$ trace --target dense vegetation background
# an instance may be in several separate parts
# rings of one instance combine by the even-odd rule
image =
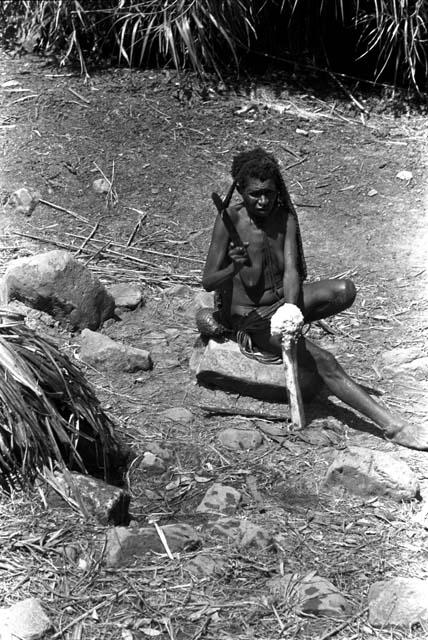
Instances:
[[[214,71],[221,76],[233,66],[238,71],[267,58],[285,66],[296,63],[362,76],[373,81],[386,81],[422,92],[426,91],[428,36],[428,1],[422,0],[263,0],[4,0],[0,7],[4,41],[27,50],[36,50],[58,56],[61,62],[79,62],[84,73],[89,65],[114,62],[133,66],[172,65],[179,69],[190,67],[202,74]]]

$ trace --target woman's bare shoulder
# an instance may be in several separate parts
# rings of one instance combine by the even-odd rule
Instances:
[[[243,202],[241,202],[228,207],[227,212],[231,218],[234,222],[238,221],[246,211]]]

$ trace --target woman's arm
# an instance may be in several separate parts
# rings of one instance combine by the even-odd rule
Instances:
[[[230,242],[229,235],[219,215],[216,219],[204,269],[202,280],[202,284],[205,290],[212,291],[216,289],[229,279],[233,278],[244,265],[248,263],[247,252],[241,247],[236,247]],[[224,266],[226,255],[230,261]]]
[[[297,224],[294,216],[289,213],[287,217],[286,229],[284,245],[284,268],[283,285],[284,299],[286,303],[294,304],[300,307],[302,300],[302,285],[298,265],[299,259],[297,237]]]

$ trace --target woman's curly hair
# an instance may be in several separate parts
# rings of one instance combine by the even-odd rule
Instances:
[[[260,147],[251,150],[242,152],[233,157],[231,175],[241,189],[245,186],[249,178],[254,178],[263,180],[273,179],[280,191],[283,182],[280,171],[279,165],[274,156]]]

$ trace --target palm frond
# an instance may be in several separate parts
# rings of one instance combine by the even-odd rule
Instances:
[[[80,370],[53,342],[29,329],[21,320],[11,319],[8,312],[0,311],[0,485],[31,482],[43,466],[64,465],[109,475],[108,462],[114,457],[121,457],[121,448],[111,421],[101,408],[98,400]]]

